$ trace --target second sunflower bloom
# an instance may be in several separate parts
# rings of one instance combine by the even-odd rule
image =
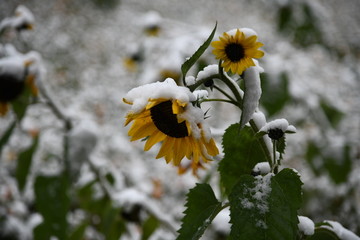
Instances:
[[[249,34],[245,35],[244,31],[241,31],[241,29],[237,29],[227,32],[223,33],[223,35],[219,41],[215,41],[210,44],[214,47],[213,53],[217,59],[222,60],[222,66],[225,70],[227,72],[231,71],[233,74],[237,74],[241,75],[243,71],[250,67],[255,65],[253,58],[261,58],[264,54],[264,52],[257,49],[264,45],[262,43],[257,41],[257,37],[255,32],[249,29]]]

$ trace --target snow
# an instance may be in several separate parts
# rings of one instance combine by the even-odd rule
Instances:
[[[259,162],[261,163],[257,163],[253,169],[253,172],[257,173],[262,175],[267,174],[271,171],[270,166],[268,162]]]
[[[269,173],[264,176],[259,175],[255,177],[255,187],[250,189],[246,189],[246,193],[244,194],[249,194],[252,196],[249,198],[242,198],[241,201],[241,206],[246,209],[253,209],[257,211],[261,214],[264,214],[269,211],[268,202],[268,198],[271,192],[271,179],[274,175],[273,173]],[[261,219],[256,219],[257,222],[257,226],[266,229],[267,227],[266,223]]]
[[[196,96],[196,98],[201,100],[202,99],[207,99],[209,95],[209,92],[206,90],[196,90],[192,93]]]
[[[242,31],[245,35],[247,37],[253,36],[253,35],[257,36],[257,34],[253,29],[249,28],[235,28],[237,29],[232,29],[228,31],[227,30],[227,34],[231,35],[235,35],[237,31],[238,30]]]
[[[185,81],[187,86],[194,85],[196,81],[195,77],[193,76],[186,76]]]
[[[125,101],[132,103],[131,110],[132,113],[138,113],[142,111],[147,105],[149,100],[154,99],[174,99],[178,100],[182,103],[188,103],[196,100],[196,97],[192,94],[188,88],[177,85],[173,79],[168,78],[163,82],[158,82],[142,85],[131,90],[124,97]]]
[[[145,28],[149,27],[158,26],[161,24],[162,19],[160,15],[157,11],[150,11],[146,13],[141,20],[141,23],[143,23]]]
[[[198,72],[196,79],[196,81],[200,81],[204,79],[208,78],[217,74],[218,74],[218,66],[217,64],[214,64],[206,66],[203,70]]]
[[[290,133],[294,133],[296,132],[296,128],[292,125],[289,125],[288,121],[286,119],[282,118],[281,119],[277,119],[270,122],[269,122],[258,131],[261,132],[266,132],[266,133],[271,129],[279,129],[283,132]]]
[[[49,73],[44,82],[54,92],[53,96],[75,119],[90,118],[96,122],[100,133],[94,159],[101,157],[114,165],[114,171],[125,175],[127,184],[123,188],[136,187],[142,192],[151,193],[151,178],[157,176],[164,184],[164,195],[162,199],[157,200],[168,216],[181,217],[183,196],[196,180],[190,175],[176,177],[176,171],[142,150],[141,144],[128,141],[126,129],[122,128],[123,118],[129,106],[121,103],[121,99],[130,88],[158,80],[158,69],[168,67],[179,70],[182,62],[196,50],[204,40],[201,30],[206,29],[207,37],[217,19],[219,32],[247,25],[254,28],[265,45],[266,57],[262,58],[262,65],[271,76],[271,81],[275,83],[281,73],[288,73],[290,94],[296,100],[278,115],[286,117],[291,123],[303,123],[294,141],[288,141],[286,163],[296,167],[309,181],[303,186],[309,186],[311,190],[323,194],[314,205],[312,214],[320,218],[328,214],[341,218],[340,222],[354,229],[359,225],[355,223],[359,216],[359,206],[353,204],[359,196],[358,191],[348,192],[351,187],[358,190],[359,182],[358,174],[359,166],[354,163],[352,171],[354,178],[351,184],[346,183],[336,186],[326,177],[317,177],[313,175],[302,158],[307,140],[315,135],[317,140],[325,141],[335,135],[342,135],[351,146],[357,146],[359,141],[359,129],[358,58],[351,57],[351,52],[357,53],[358,45],[356,34],[360,26],[353,13],[359,9],[350,6],[357,1],[352,0],[340,5],[334,1],[320,3],[330,16],[331,24],[324,22],[332,31],[322,27],[321,31],[329,36],[332,42],[339,42],[343,56],[340,61],[334,54],[322,49],[321,44],[304,49],[292,44],[291,37],[278,34],[274,19],[278,10],[273,1],[248,2],[232,0],[224,7],[222,1],[192,1],[182,2],[158,0],[150,1],[135,0],[133,1],[122,1],[118,8],[114,8],[104,14],[102,10],[94,8],[92,2],[85,2],[79,6],[75,1],[60,5],[38,4],[34,0],[27,3],[28,7],[34,11],[37,20],[34,32],[22,32],[19,51],[28,51],[27,47],[38,50],[44,57],[46,67]],[[36,123],[44,132],[41,136],[41,152],[45,152],[39,158],[48,154],[59,154],[57,147],[61,147],[59,139],[62,135],[61,126],[49,111],[43,111],[45,105],[41,104],[30,108],[24,121]],[[346,113],[343,123],[336,129],[332,130],[333,134],[325,136],[320,135],[327,128],[315,122],[313,116],[319,114],[319,100],[325,96]],[[211,124],[221,134],[226,127],[239,119],[239,114],[226,104],[213,104],[209,112]],[[142,30],[133,23],[141,19],[145,27],[144,17],[150,10],[158,11],[162,17],[160,37],[143,39]],[[122,68],[121,61],[131,43],[144,47],[145,60],[136,73],[128,73]],[[329,214],[323,202],[345,197],[346,206],[352,206],[350,211],[339,207]],[[8,15],[15,7],[16,1],[3,1],[2,16]],[[15,162],[9,160],[10,153],[5,155],[1,164],[3,169]],[[156,236],[163,239],[175,239],[173,234],[163,236],[157,231]],[[0,119],[2,128],[13,119],[11,115],[6,119]],[[214,63],[208,50],[204,55],[210,64]],[[7,149],[14,149],[14,141],[2,153],[8,153]],[[2,50],[12,45],[2,45]],[[335,49],[340,46],[332,45],[330,49]],[[257,117],[255,112],[253,116],[255,122]],[[2,178],[12,178],[2,174]],[[269,15],[269,9],[274,13]]]
[[[305,235],[309,236],[314,234],[315,229],[315,225],[313,221],[307,217],[303,216],[298,216],[299,221],[298,225],[300,233],[301,232]]]
[[[198,139],[202,137],[203,135],[208,142],[211,138],[211,131],[209,125],[205,122],[204,117],[204,113],[200,108],[192,106],[190,103],[189,105],[187,105],[184,112],[178,115],[179,120],[180,119],[186,119],[190,124],[193,136]]]
[[[242,104],[243,110],[242,112],[240,124],[242,128],[252,117],[258,106],[260,97],[262,92],[261,88],[260,77],[260,73],[264,71],[260,66],[259,67],[258,61],[254,60],[256,66],[251,67],[249,68],[244,71],[244,79],[245,91],[243,100]]]
[[[213,220],[212,225],[217,232],[222,232],[220,233],[228,234],[230,231],[230,223],[229,225],[230,219],[230,211],[227,207],[226,209],[223,209]]]
[[[360,240],[360,237],[357,236],[352,232],[345,228],[339,223],[335,221],[333,221],[327,220],[323,222],[330,224],[331,226],[332,227],[324,225],[321,227],[327,228],[336,233],[337,236],[342,240]]]
[[[32,26],[34,23],[34,17],[32,13],[28,8],[23,5],[19,5],[16,9],[15,12],[15,16],[6,18],[4,19],[0,19],[0,31],[3,29],[8,27],[17,28],[21,27],[26,24],[27,25]]]
[[[14,76],[18,81],[22,81],[24,80],[25,72],[25,66],[24,59],[20,57],[16,56],[14,56],[12,57],[1,58],[0,61],[0,75],[1,75],[5,74]]]
[[[259,130],[260,129],[266,124],[266,118],[263,112],[259,111],[255,111],[252,117],[252,119],[253,119],[255,123]]]

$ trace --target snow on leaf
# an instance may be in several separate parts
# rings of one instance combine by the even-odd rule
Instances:
[[[276,175],[268,174],[263,177],[261,176],[254,177],[246,175],[241,176],[239,181],[234,187],[229,197],[230,204],[231,220],[232,225],[229,239],[251,239],[255,240],[276,239],[280,240],[295,239],[298,231],[298,220],[297,211],[300,207],[301,203],[301,182],[297,173],[289,169],[285,169]]]

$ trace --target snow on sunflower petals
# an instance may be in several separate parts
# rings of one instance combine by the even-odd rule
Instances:
[[[177,86],[173,79],[168,78],[163,82],[156,82],[137,87],[129,91],[122,101],[132,106],[126,117],[125,125],[132,124],[128,132],[131,141],[146,138],[144,149],[146,151],[150,150],[155,144],[162,143],[156,158],[165,158],[166,162],[182,168],[180,164],[183,158],[187,158],[192,161],[191,166],[195,175],[197,170],[202,164],[212,160],[212,157],[217,155],[219,152],[214,140],[211,136],[210,129],[204,121],[204,114],[201,109],[192,105],[191,102],[196,100],[195,95],[186,87]]]

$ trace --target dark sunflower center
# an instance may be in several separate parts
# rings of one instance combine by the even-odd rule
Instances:
[[[275,140],[279,140],[280,138],[284,136],[284,132],[280,129],[278,128],[274,128],[276,129],[271,129],[268,131],[268,135],[271,139]]]
[[[155,106],[150,109],[151,115],[152,120],[157,128],[162,132],[167,135],[171,137],[178,138],[182,138],[188,136],[188,132],[187,127],[185,121],[178,123],[177,119],[176,114],[173,114],[172,109],[172,102],[170,101],[165,101]]]
[[[24,81],[19,81],[19,79],[15,76],[11,74],[7,74],[5,73],[0,76],[0,101],[4,102],[8,102],[16,99],[22,92],[24,88]]]
[[[233,62],[237,62],[241,60],[245,55],[245,51],[242,45],[237,43],[229,43],[225,48],[225,52],[227,57]]]

